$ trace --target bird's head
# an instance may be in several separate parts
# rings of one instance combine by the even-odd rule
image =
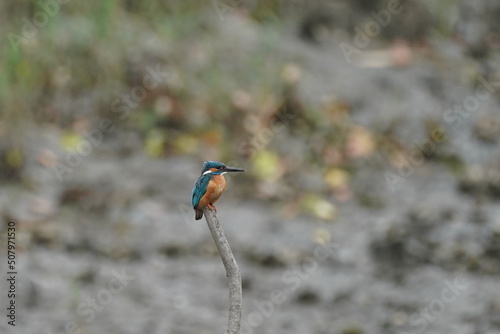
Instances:
[[[224,174],[228,172],[245,172],[245,170],[243,169],[227,166],[223,163],[214,161],[207,161],[205,162],[204,162],[201,174],[204,175],[210,174],[213,175],[220,175]]]

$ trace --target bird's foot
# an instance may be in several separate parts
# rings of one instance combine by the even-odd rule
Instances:
[[[213,204],[209,204],[211,203],[207,204],[207,207],[210,209],[215,211],[216,213],[217,211],[217,209],[215,205]]]

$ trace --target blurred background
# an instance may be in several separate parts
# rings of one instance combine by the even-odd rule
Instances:
[[[10,326],[2,313],[1,333],[189,333],[208,334],[224,332],[227,321],[226,275],[205,221],[195,221],[190,202],[191,190],[205,160],[215,160],[246,169],[247,173],[227,176],[228,189],[218,203],[218,214],[243,274],[243,333],[357,334],[368,333],[500,333],[500,113],[500,2],[496,0],[457,1],[353,0],[76,1],[60,0],[20,1],[0,3],[1,50],[0,59],[0,207],[1,254],[6,259],[7,221],[16,221],[17,287],[17,327]],[[2,309],[7,308],[8,281],[0,279]],[[3,278],[8,272],[5,259],[2,263]]]

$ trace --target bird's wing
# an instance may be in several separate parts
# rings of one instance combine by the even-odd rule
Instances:
[[[210,180],[210,176],[206,175],[204,175],[199,178],[198,179],[195,184],[192,193],[192,206],[194,207],[198,204],[202,197],[206,192]]]

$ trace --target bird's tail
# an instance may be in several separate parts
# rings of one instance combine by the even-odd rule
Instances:
[[[200,209],[195,209],[195,218],[196,220],[200,220],[203,216],[203,211]]]

